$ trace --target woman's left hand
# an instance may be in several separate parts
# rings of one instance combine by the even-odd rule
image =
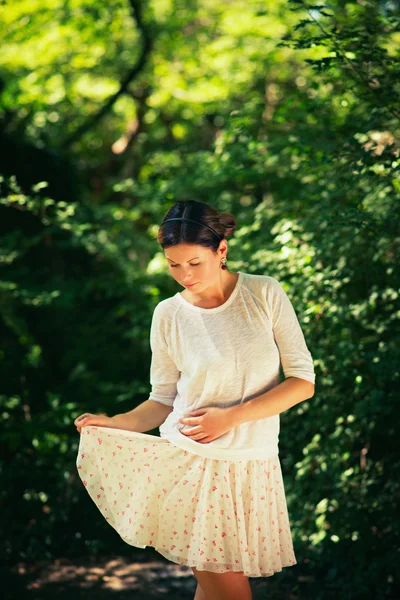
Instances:
[[[207,443],[221,437],[235,426],[230,412],[228,408],[212,407],[205,407],[190,412],[188,417],[179,419],[179,422],[187,425],[192,425],[193,427],[186,429],[180,429],[181,433],[194,440],[201,443]]]

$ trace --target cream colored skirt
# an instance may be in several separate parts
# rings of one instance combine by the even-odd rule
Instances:
[[[237,571],[251,577],[268,577],[288,566],[296,565],[279,456],[258,460],[220,460],[208,458],[180,449],[167,440],[153,435],[95,426],[85,426],[81,431],[77,462],[78,473],[89,495],[107,521],[129,545],[144,548],[150,545],[172,562],[218,573]]]

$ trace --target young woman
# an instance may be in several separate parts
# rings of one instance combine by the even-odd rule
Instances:
[[[173,562],[191,567],[198,583],[194,600],[252,600],[249,577],[268,577],[288,566],[296,564],[278,450],[279,414],[294,405],[313,396],[315,378],[313,362],[293,307],[280,283],[271,276],[229,271],[226,266],[227,239],[237,225],[233,215],[218,212],[207,204],[190,201],[176,203],[165,215],[157,238],[164,252],[171,276],[185,289],[155,306],[150,331],[151,358],[150,379],[152,389],[148,399],[132,411],[110,417],[85,413],[76,419],[75,424],[81,435],[77,464],[78,472],[89,494],[102,514],[128,544],[143,548],[149,545]],[[143,433],[159,426],[160,437]],[[286,379],[280,383],[280,363]]]

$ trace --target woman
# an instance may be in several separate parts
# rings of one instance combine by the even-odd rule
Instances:
[[[296,564],[291,535],[278,449],[279,414],[294,405],[313,396],[315,377],[312,360],[292,304],[278,281],[271,276],[229,272],[226,266],[227,239],[237,225],[233,215],[218,212],[207,204],[190,201],[176,203],[165,215],[157,238],[164,252],[171,275],[185,289],[155,306],[150,331],[151,358],[150,379],[152,389],[148,399],[132,411],[110,417],[85,413],[74,422],[81,435],[77,466],[83,484],[103,515],[127,543],[137,547],[151,546],[174,563],[191,566],[198,583],[194,600],[252,600],[249,577],[270,576],[288,566]],[[143,433],[159,426],[160,437]],[[286,379],[279,384],[280,363]]]

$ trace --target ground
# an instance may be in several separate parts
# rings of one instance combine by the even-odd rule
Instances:
[[[172,563],[151,548],[143,550],[135,548],[131,558],[117,556],[89,557],[74,560],[62,558],[51,561],[42,561],[29,564],[21,562],[11,568],[2,567],[0,570],[2,582],[3,600],[53,600],[55,596],[59,600],[98,600],[133,600],[145,600],[174,599],[192,600],[195,592],[196,581],[190,568]],[[309,599],[308,578],[301,577],[298,567],[286,567],[282,572],[267,578],[250,578],[253,595],[253,600],[298,600]]]

